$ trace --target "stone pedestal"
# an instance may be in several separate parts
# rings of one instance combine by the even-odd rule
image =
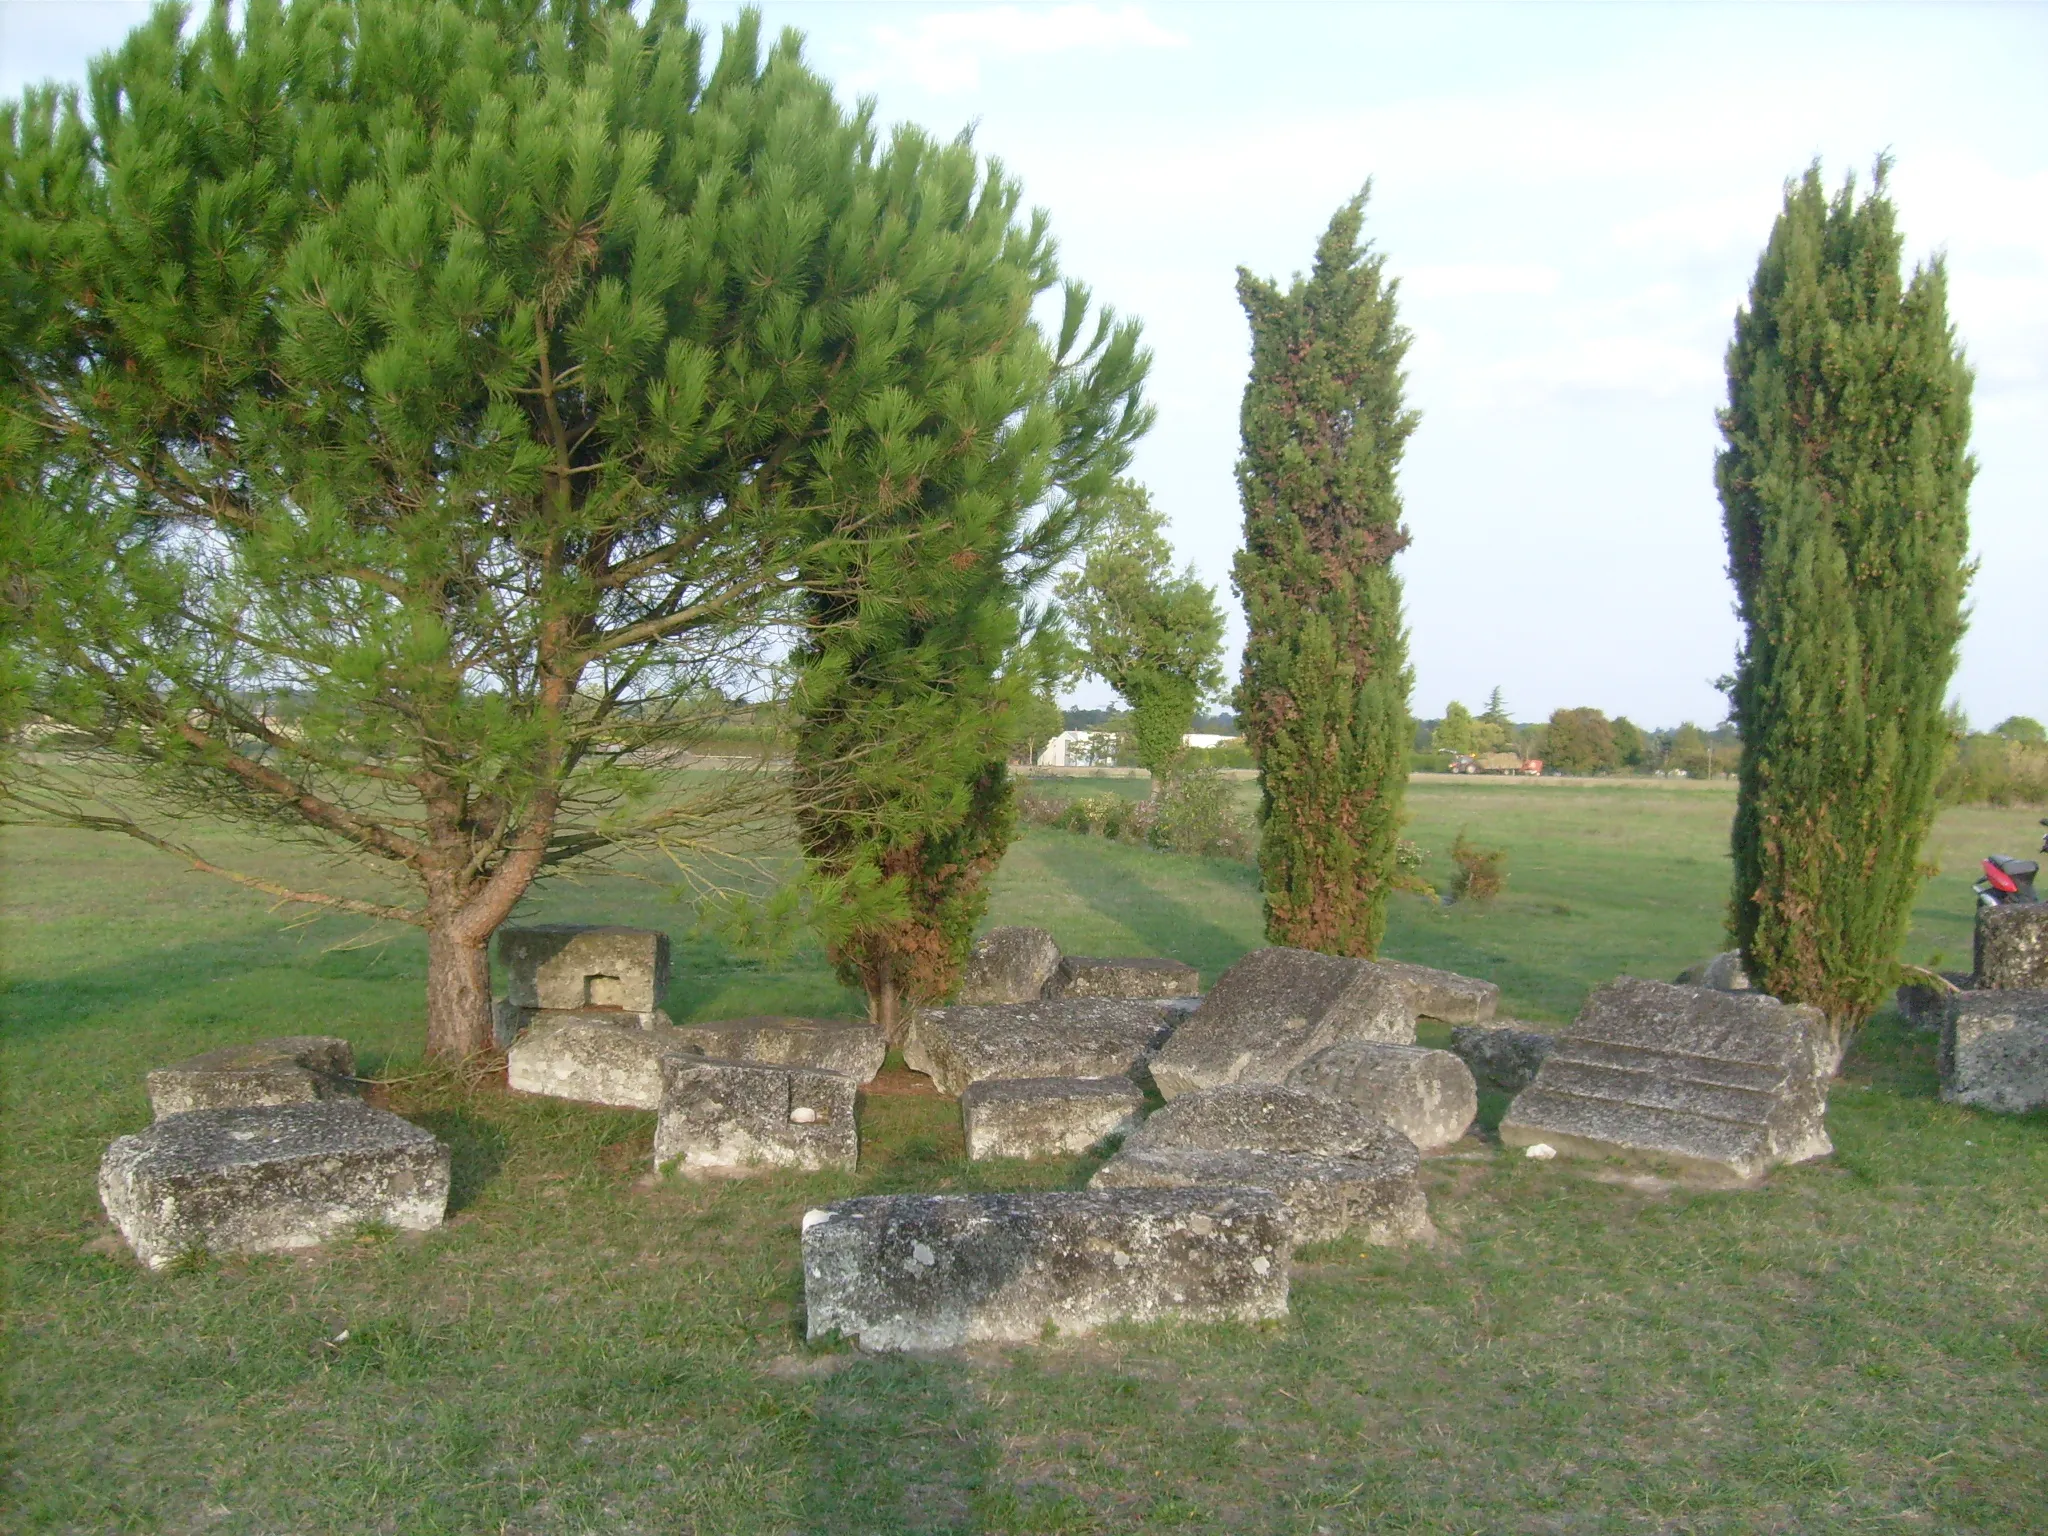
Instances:
[[[1980,989],[2048,989],[2048,902],[1978,908],[1974,944],[1974,986]]]
[[[1949,1101],[2000,1112],[2021,1113],[2048,1106],[2048,990],[2009,988],[1954,994],[1948,999],[1939,1055],[1942,1097]]]
[[[1049,1158],[1083,1154],[1109,1137],[1134,1130],[1143,1116],[1144,1095],[1130,1076],[1095,1078],[990,1079],[971,1084],[961,1098],[967,1154],[971,1161],[995,1158]]]
[[[661,1008],[669,982],[670,950],[667,935],[654,931],[611,926],[555,924],[500,928],[496,936],[497,956],[507,975],[506,1000],[517,1008],[559,1010],[613,1009],[633,1013],[651,1013]]]

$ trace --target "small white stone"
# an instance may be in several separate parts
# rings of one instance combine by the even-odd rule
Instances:
[[[1131,1261],[1129,1255],[1120,1250],[1112,1252],[1112,1262],[1117,1269],[1127,1268]]]
[[[832,1212],[818,1207],[806,1211],[801,1222],[801,1231],[807,1232],[815,1226],[832,1220]]]
[[[1197,1213],[1190,1218],[1188,1225],[1189,1230],[1197,1235],[1209,1236],[1215,1229],[1215,1224],[1207,1215]]]
[[[792,1109],[789,1114],[789,1119],[792,1123],[801,1124],[810,1124],[817,1123],[820,1117],[816,1109],[808,1106],[799,1106]]]
[[[912,1257],[914,1264],[923,1267],[930,1267],[936,1264],[936,1256],[932,1249],[927,1245],[921,1242],[913,1242]]]
[[[1556,1149],[1548,1144],[1542,1143],[1535,1143],[1525,1148],[1525,1157],[1529,1159],[1542,1160],[1554,1159],[1557,1155]]]
[[[1264,1276],[1270,1272],[1272,1266],[1270,1260],[1263,1255],[1253,1259],[1251,1267],[1254,1273],[1260,1276]]]

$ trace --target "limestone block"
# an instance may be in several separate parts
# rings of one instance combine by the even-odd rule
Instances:
[[[1196,1011],[1182,1022],[1151,1064],[1153,1079],[1165,1098],[1235,1082],[1278,1082],[1304,1060],[1340,1040],[1358,1038],[1413,1044],[1416,1019],[1407,989],[1375,964],[1288,948],[1253,950],[1224,973]]]
[[[1046,987],[1045,996],[1139,999],[1198,996],[1199,974],[1194,967],[1168,959],[1064,956]]]
[[[687,1055],[669,1055],[662,1059],[662,1087],[654,1148],[655,1170],[677,1165],[686,1169],[780,1168],[805,1171],[856,1167],[858,1143],[855,1113],[858,1079],[830,1070],[719,1061]]]
[[[1144,1094],[1128,1075],[1092,1078],[987,1079],[970,1084],[961,1097],[967,1154],[971,1161],[995,1158],[1051,1158],[1082,1154],[1108,1137],[1133,1131],[1143,1115]]]
[[[219,1049],[149,1073],[146,1082],[155,1118],[203,1109],[281,1105],[356,1094],[353,1051],[349,1041],[335,1037],[293,1035]]]
[[[2048,1106],[2048,990],[2006,988],[1955,994],[1948,999],[1939,1055],[1943,1099],[1988,1110],[2021,1113]]]
[[[1650,1155],[1726,1181],[1754,1182],[1775,1164],[1806,1161],[1832,1151],[1824,1126],[1825,1084],[1819,1061],[1830,1038],[1820,1012],[1753,992],[1730,992],[1623,977],[1593,992],[1574,1024],[1561,1031],[1532,1084],[1516,1098],[1499,1129],[1503,1143],[1512,1148],[1544,1143],[1569,1156]]]
[[[827,1021],[781,1016],[756,1016],[732,1020],[697,1023],[674,1028],[672,1037],[683,1050],[716,1059],[770,1065],[818,1068],[846,1074],[865,1084],[881,1071],[888,1047],[882,1031],[867,1023]]]
[[[443,1219],[450,1183],[451,1151],[429,1132],[350,1096],[268,1106],[193,1110],[158,1120],[146,1131],[114,1140],[103,1159],[98,1186],[105,1211],[143,1263],[154,1270],[193,1250],[221,1254],[291,1249],[315,1245],[366,1222],[424,1231]]]
[[[975,942],[964,967],[956,1001],[957,1005],[978,1006],[1018,1003],[1041,998],[1060,961],[1060,952],[1051,932],[1038,928],[1017,926],[992,929]]]
[[[2048,989],[2048,902],[1978,908],[1974,944],[1974,985],[1981,989]]]
[[[549,1009],[520,1007],[505,998],[494,1003],[494,1040],[500,1050],[506,1050],[528,1030],[546,1024],[556,1024],[576,1019],[613,1027],[652,1029],[672,1026],[671,1018],[662,1010],[584,1009]]]
[[[1431,1236],[1433,1229],[1418,1178],[1419,1158],[1416,1146],[1396,1129],[1344,1103],[1302,1089],[1272,1084],[1236,1084],[1182,1096],[1151,1115],[1090,1182],[1093,1188],[1188,1187],[1246,1184],[1275,1191],[1287,1207],[1299,1241],[1318,1241],[1348,1232],[1369,1244],[1394,1244]]]
[[[1416,1016],[1454,1025],[1485,1023],[1493,1018],[1499,1001],[1499,987],[1494,983],[1442,970],[1404,962],[1382,960],[1374,962],[1381,971],[1391,976],[1405,988]]]
[[[615,1009],[647,1013],[660,1008],[669,983],[670,955],[668,936],[654,931],[613,926],[555,924],[500,928],[497,935],[497,956],[507,972],[507,999],[517,1007],[566,1010]]]
[[[517,1091],[613,1107],[656,1109],[661,1101],[661,1061],[664,1055],[686,1049],[671,1027],[641,1027],[614,1021],[603,1013],[542,1013],[539,1022],[518,1037],[507,1052],[508,1086]]]
[[[804,1214],[802,1239],[808,1336],[815,1341],[837,1331],[869,1350],[938,1350],[979,1342],[1022,1343],[1043,1338],[1049,1326],[1064,1334],[1086,1333],[1114,1323],[1259,1321],[1286,1315],[1292,1240],[1286,1216],[1272,1193],[1252,1189],[1064,1191],[1031,1194],[883,1196],[846,1200]]]
[[[1171,1032],[1180,1012],[1161,1000],[1066,998],[987,1007],[960,1006],[924,1011],[914,1019],[904,1046],[905,1065],[931,1076],[941,1092],[958,1096],[972,1083],[991,1078],[1064,1077],[1106,1077],[1138,1071]]]
[[[1531,1083],[1554,1044],[1554,1034],[1510,1019],[1490,1025],[1459,1026],[1451,1031],[1451,1049],[1471,1070],[1477,1088],[1512,1095],[1518,1094]]]
[[[1704,986],[1718,991],[1743,992],[1754,990],[1744,968],[1740,950],[1719,953],[1686,969],[1677,978],[1677,984]]]
[[[1478,1115],[1475,1079],[1462,1060],[1451,1052],[1416,1046],[1356,1040],[1341,1042],[1318,1053],[1291,1072],[1286,1084],[1336,1099],[1395,1128],[1423,1151],[1439,1150],[1462,1138]]]

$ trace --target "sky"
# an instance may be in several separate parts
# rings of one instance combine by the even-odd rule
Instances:
[[[1386,258],[1409,329],[1408,400],[1422,415],[1400,475],[1412,545],[1402,556],[1418,717],[1436,717],[1453,697],[1477,708],[1497,685],[1518,720],[1587,704],[1650,725],[1718,722],[1738,636],[1712,479],[1726,342],[1788,179],[1818,159],[1831,186],[1887,153],[1909,262],[1946,256],[1952,321],[1976,373],[1972,545],[1979,567],[1954,695],[1980,729],[2014,713],[2048,717],[2048,4],[1223,3],[873,4],[765,0],[766,25],[803,31],[810,63],[849,97],[873,97],[881,120],[973,135],[1050,215],[1066,271],[1146,328],[1158,422],[1132,464],[1169,516],[1177,549],[1223,594],[1234,663],[1243,632],[1228,576],[1242,528],[1233,470],[1249,336],[1233,290],[1238,266],[1281,280],[1305,268],[1332,212],[1370,179],[1366,234]],[[0,92],[43,78],[75,79],[147,11],[124,0],[0,0]],[[715,29],[738,9],[714,3],[692,13]],[[1100,705],[1112,696],[1091,681],[1069,701]]]

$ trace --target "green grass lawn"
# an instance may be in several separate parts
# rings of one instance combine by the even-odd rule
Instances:
[[[855,1192],[1071,1186],[1090,1164],[966,1165],[954,1105],[931,1096],[869,1099],[858,1174],[650,1185],[651,1117],[473,1091],[417,1068],[423,945],[328,918],[290,929],[258,900],[142,850],[77,834],[14,832],[4,839],[3,1115],[9,1453],[0,1530],[94,1532],[1459,1532],[2040,1531],[2048,1518],[2048,1116],[1997,1118],[1938,1103],[1929,1041],[1881,1017],[1851,1058],[1829,1112],[1837,1156],[1742,1193],[1692,1191],[1594,1166],[1509,1159],[1482,1139],[1425,1166],[1440,1244],[1396,1252],[1325,1243],[1298,1255],[1290,1321],[1274,1328],[1154,1329],[930,1359],[873,1358],[803,1345],[795,1224],[806,1206]],[[106,1140],[147,1123],[146,1068],[231,1041],[313,1030],[349,1035],[398,1108],[452,1141],[458,1162],[451,1221],[441,1231],[149,1276],[137,1268],[100,1218],[93,1177]],[[1564,1020],[1588,988],[1621,971],[1664,977],[1719,946],[1730,792],[1718,785],[1480,784],[1414,785],[1412,830],[1441,880],[1456,831],[1509,850],[1509,894],[1490,908],[1396,907],[1388,953],[1495,977],[1520,1016]],[[1046,923],[1070,951],[1171,954],[1214,976],[1260,937],[1252,869],[1033,831],[1001,870],[990,921]],[[678,937],[673,1014],[858,1011],[813,950],[753,963],[700,935],[658,884],[616,879],[549,889],[522,916],[652,923]],[[1907,957],[1968,963],[1969,873],[1981,851],[2023,851],[2037,811],[1944,815]]]

